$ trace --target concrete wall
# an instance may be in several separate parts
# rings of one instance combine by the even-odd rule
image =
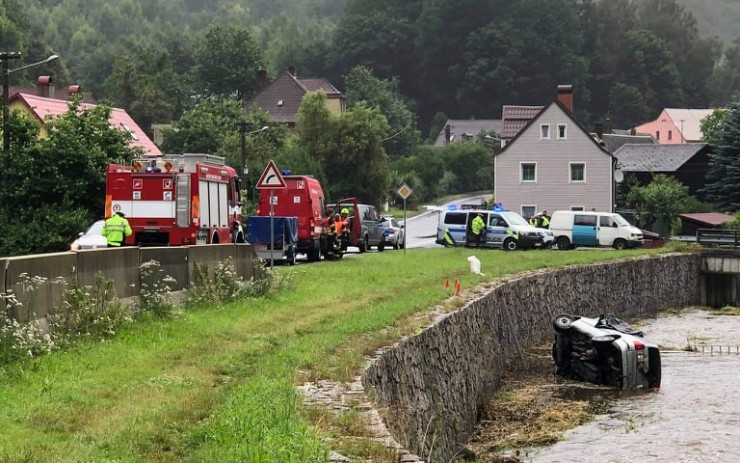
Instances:
[[[259,264],[252,246],[247,244],[225,244],[182,247],[150,248],[126,247],[118,249],[104,249],[4,258],[0,260],[0,292],[7,295],[11,294],[21,303],[12,305],[3,299],[1,310],[11,309],[9,314],[20,321],[43,318],[60,304],[66,286],[57,282],[61,277],[68,285],[75,282],[82,286],[93,286],[99,274],[113,281],[117,297],[125,298],[139,295],[140,285],[139,267],[144,262],[155,260],[159,262],[163,273],[174,278],[178,283],[170,286],[173,291],[188,288],[195,265],[207,265],[211,272],[220,262],[229,261],[235,268],[238,275],[249,280],[254,274],[254,266]],[[33,290],[28,283],[29,278],[36,277]]]
[[[366,369],[362,378],[364,386],[385,418],[386,424],[396,439],[410,451],[433,462],[448,462],[468,439],[476,424],[479,411],[497,388],[507,367],[524,367],[523,349],[548,343],[553,338],[552,319],[559,313],[594,316],[603,313],[612,313],[625,320],[655,315],[661,309],[691,305],[696,302],[700,261],[699,255],[663,255],[587,266],[536,272],[502,281],[483,296],[470,302],[460,310],[446,315],[420,334],[400,340],[397,344],[378,353]]]

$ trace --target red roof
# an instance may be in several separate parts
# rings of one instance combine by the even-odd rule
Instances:
[[[510,141],[533,119],[541,112],[544,107],[542,106],[529,106],[503,105],[502,114],[503,127],[501,135],[504,140]]]
[[[163,154],[154,143],[135,122],[125,110],[118,108],[112,108],[109,121],[112,127],[130,132],[132,136],[130,144],[133,147],[140,147],[145,155],[154,156],[160,156]],[[30,108],[39,121],[44,122],[47,116],[57,117],[68,111],[68,101],[42,97],[24,93],[19,93],[12,96],[11,101],[20,100],[29,108]],[[89,109],[97,106],[93,104],[81,103],[81,109]]]
[[[679,214],[680,218],[708,226],[720,226],[724,223],[734,220],[734,216],[722,213],[711,212],[709,213],[695,213]]]

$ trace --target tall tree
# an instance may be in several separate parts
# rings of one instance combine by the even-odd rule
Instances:
[[[709,159],[710,169],[708,177],[708,182],[704,190],[707,200],[718,204],[721,209],[727,211],[740,211],[740,99],[732,104],[726,115],[719,131],[715,152],[711,154]]]
[[[363,66],[356,66],[344,78],[346,90],[347,107],[351,110],[363,102],[369,107],[376,108],[384,115],[388,123],[389,131],[385,138],[384,146],[391,160],[397,159],[398,157],[410,155],[419,137],[414,125],[414,115],[405,102],[400,94],[397,79],[380,79],[375,77],[372,70]]]
[[[669,233],[674,232],[677,227],[676,221],[678,214],[684,211],[686,204],[689,200],[688,188],[677,179],[661,174],[657,174],[649,185],[641,186],[636,186],[628,193],[628,200],[631,206],[635,208],[642,228],[650,229],[659,220],[663,223]]]
[[[195,46],[193,57],[195,62],[194,75],[204,96],[223,96],[242,100],[252,95],[255,87],[257,69],[264,67],[261,51],[247,29],[234,26],[223,27],[219,25],[212,25],[203,32]]]
[[[214,154],[219,151],[227,138],[237,133],[239,123],[243,118],[243,112],[240,102],[230,99],[207,98],[202,100],[173,124],[173,129],[164,131],[163,151],[173,153],[203,153]]]

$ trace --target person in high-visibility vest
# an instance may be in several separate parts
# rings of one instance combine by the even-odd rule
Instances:
[[[549,229],[550,218],[547,214],[547,211],[543,211],[541,214],[540,225],[541,228]]]
[[[124,214],[119,211],[106,220],[105,224],[101,232],[102,236],[106,237],[108,247],[121,247],[124,243],[126,238],[132,234],[132,230]]]
[[[471,228],[473,235],[475,247],[479,247],[480,245],[481,239],[484,235],[486,226],[481,214],[477,214],[473,220],[471,224]]]

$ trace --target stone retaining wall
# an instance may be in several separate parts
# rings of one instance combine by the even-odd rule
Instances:
[[[393,436],[408,450],[431,462],[448,462],[461,448],[475,428],[479,411],[498,387],[504,371],[508,368],[524,366],[523,349],[547,343],[553,336],[551,321],[559,313],[594,316],[603,313],[612,313],[624,320],[653,316],[661,309],[687,306],[696,303],[700,260],[698,255],[672,254],[654,257],[644,257],[614,262],[533,272],[501,281],[483,296],[473,300],[459,310],[444,316],[422,332],[379,352],[363,373],[362,382]]]

